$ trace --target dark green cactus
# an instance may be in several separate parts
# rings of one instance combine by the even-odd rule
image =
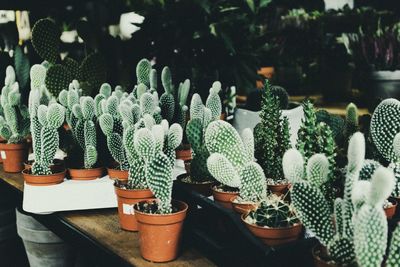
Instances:
[[[29,80],[30,70],[30,64],[29,59],[22,49],[21,46],[16,46],[14,54],[14,63],[16,75],[20,88],[24,90],[24,91],[28,91],[27,88]]]
[[[86,85],[83,89],[83,94],[89,96],[93,94],[94,90],[97,90],[106,80],[107,75],[105,62],[101,54],[97,53],[93,53],[86,56],[79,67],[79,80],[82,84],[83,81]]]
[[[51,94],[55,97],[57,97],[62,90],[67,89],[70,83],[72,82],[73,78],[70,71],[64,66],[60,64],[57,64],[50,66],[47,72],[45,80],[46,87]]]
[[[39,56],[50,63],[55,64],[59,58],[60,33],[56,25],[53,20],[47,18],[41,19],[36,22],[32,30],[32,44]]]
[[[289,103],[289,96],[287,92],[284,88],[279,86],[274,85],[272,86],[271,87],[271,94],[279,100],[279,105],[280,109],[288,109]]]

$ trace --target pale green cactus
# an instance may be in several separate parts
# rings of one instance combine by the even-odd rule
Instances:
[[[211,111],[213,121],[214,120],[216,120],[220,118],[222,110],[222,106],[221,101],[219,96],[219,92],[220,92],[222,87],[221,82],[217,81],[213,83],[213,84],[209,91],[209,95],[206,101],[206,107],[210,109]]]
[[[48,175],[52,173],[50,166],[53,162],[54,157],[59,145],[59,141],[58,128],[63,124],[65,115],[65,108],[57,103],[51,103],[48,107],[43,105],[39,106],[40,100],[40,95],[38,91],[36,94],[32,94],[31,96],[34,103],[32,108],[31,117],[31,126],[33,149],[35,160],[32,166],[32,173],[35,175]]]
[[[394,231],[393,230],[392,237],[389,249],[389,254],[386,262],[386,266],[389,267],[397,267],[399,266],[400,258],[400,252],[399,254],[400,246],[400,226],[399,227],[398,225]]]
[[[19,86],[15,79],[16,78],[14,69],[9,65],[6,70],[5,85],[2,89],[0,97],[0,102],[2,110],[4,117],[0,115],[0,136],[4,139],[9,143],[18,143],[22,142],[29,133],[30,128],[29,123],[29,112],[27,107],[21,103],[21,94],[19,90]]]
[[[353,103],[350,103],[346,108],[345,126],[344,133],[345,137],[348,139],[357,131],[358,131],[359,126],[358,115],[358,110],[357,106]]]
[[[152,68],[150,61],[146,59],[143,59],[139,61],[136,68],[137,84],[143,84],[147,86],[148,88],[150,85],[150,75]]]
[[[205,137],[205,143],[207,148],[211,155],[207,160],[207,165],[208,169],[214,178],[224,185],[239,188],[240,192],[240,197],[245,201],[258,202],[266,197],[266,189],[265,176],[263,170],[258,164],[254,162],[254,139],[250,129],[246,129],[243,134],[243,140],[233,127],[225,121],[218,120],[210,123],[206,130]]]

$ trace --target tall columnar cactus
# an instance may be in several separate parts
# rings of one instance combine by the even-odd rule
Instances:
[[[48,106],[40,105],[40,92],[37,91],[30,95],[32,103],[30,110],[31,130],[32,134],[33,152],[36,160],[32,166],[32,173],[35,175],[48,175],[52,173],[50,167],[52,163],[59,144],[59,140],[58,129],[64,121],[65,113],[65,108],[57,103],[52,103]]]
[[[253,135],[250,129],[245,129],[241,138],[234,128],[228,123],[224,121],[218,120],[210,123],[205,134],[205,142],[208,150],[211,154],[207,161],[207,165],[208,169],[215,179],[224,185],[239,188],[240,192],[240,197],[245,201],[258,202],[266,197],[266,186],[264,173],[260,165],[254,162],[254,142]]]
[[[139,61],[136,67],[136,70],[137,84],[143,84],[147,87],[150,87],[150,76],[152,69],[152,67],[150,61],[146,59],[143,59]]]
[[[355,132],[359,130],[358,112],[358,108],[357,107],[354,103],[350,103],[346,108],[345,128],[345,130],[344,134],[347,140],[348,139],[355,133]]]
[[[332,114],[326,111],[326,110],[321,109],[316,112],[317,124],[319,124],[323,122],[329,126],[329,127],[332,131],[333,136],[336,143],[341,143],[343,140],[344,136],[345,120],[340,116]]]
[[[373,142],[379,153],[386,161],[390,162],[389,167],[395,172],[396,182],[392,195],[396,197],[400,196],[400,130],[400,101],[393,99],[385,99],[377,106],[371,118],[370,131]]]
[[[9,65],[6,70],[5,84],[1,91],[0,100],[1,107],[4,114],[4,117],[0,115],[0,136],[4,139],[8,141],[8,143],[17,143],[22,142],[25,137],[29,134],[29,115],[28,108],[21,103],[21,95],[19,91],[19,86],[15,79],[15,73],[14,69]]]
[[[287,118],[281,118],[282,112],[281,112],[278,98],[272,94],[271,87],[268,80],[266,80],[262,101],[262,109],[260,114],[261,122],[257,124],[254,130],[255,142],[255,156],[262,167],[267,178],[276,181],[283,180],[282,159],[284,152],[291,147],[289,131],[289,124]]]
[[[89,169],[93,167],[96,164],[98,156],[97,149],[97,140],[95,122],[95,103],[93,98],[89,97],[80,97],[80,103],[74,104],[72,108],[72,112],[74,116],[77,120],[76,125],[74,130],[77,141],[80,146],[84,152],[84,168]]]
[[[40,104],[48,105],[49,102],[51,98],[51,96],[46,87],[45,82],[45,81],[47,70],[45,66],[41,64],[36,64],[31,67],[30,71],[31,87],[31,91],[35,91],[36,90],[40,92]],[[29,99],[29,104],[30,102],[30,97]]]
[[[210,89],[210,93],[205,107],[199,94],[194,94],[191,100],[190,111],[190,120],[187,125],[186,130],[187,139],[191,145],[193,152],[193,158],[191,164],[191,177],[193,181],[202,182],[211,180],[211,176],[207,167],[207,159],[210,154],[205,144],[205,132],[209,123],[217,118],[216,114],[221,114],[221,104],[218,104],[219,97],[217,93],[218,85],[214,83],[213,88],[215,89]]]
[[[380,264],[370,265],[365,262],[360,262],[360,257],[365,251],[365,245],[372,241],[372,233],[378,231],[375,227],[381,227],[382,214],[385,218],[382,207],[383,201],[389,194],[393,183],[393,175],[389,169],[378,167],[372,176],[373,186],[366,186],[367,181],[359,179],[359,175],[364,163],[365,149],[365,141],[363,135],[358,132],[350,138],[348,152],[348,161],[344,194],[344,198],[336,198],[334,206],[334,214],[335,222],[332,221],[332,217],[328,202],[324,197],[319,187],[328,179],[329,161],[324,155],[318,154],[314,155],[308,160],[307,171],[304,171],[303,159],[300,152],[293,149],[286,152],[283,161],[285,176],[292,181],[291,198],[300,218],[308,229],[315,233],[321,244],[325,246],[333,260],[339,264],[353,264],[356,260],[356,255],[361,266],[380,266]],[[372,260],[377,255],[382,255],[386,248],[378,247],[375,252],[367,256]],[[383,235],[375,238],[380,239],[386,235]],[[381,240],[376,241],[381,247]],[[367,217],[370,222],[366,222]]]

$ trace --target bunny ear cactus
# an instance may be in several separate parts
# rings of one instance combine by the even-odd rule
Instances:
[[[137,84],[142,84],[146,85],[147,88],[150,87],[150,75],[152,68],[150,61],[146,59],[141,59],[143,60],[140,60],[136,67],[136,70]]]
[[[55,64],[59,57],[60,33],[56,25],[53,20],[47,18],[41,19],[36,22],[32,30],[32,44],[39,56],[50,63]]]
[[[249,129],[245,130],[242,140],[234,128],[229,123],[218,120],[211,122],[207,128],[205,135],[205,140],[206,146],[211,155],[207,160],[207,167],[211,174],[221,183],[231,187],[235,187],[240,189],[240,195],[243,200],[248,201],[257,202],[266,197],[266,189],[265,176],[261,167],[253,161],[254,155],[254,143],[251,145],[252,134]]]
[[[0,116],[0,133],[1,137],[8,141],[8,143],[17,143],[22,142],[25,137],[29,134],[29,115],[28,108],[21,103],[21,96],[18,83],[15,80],[15,73],[14,69],[9,65],[6,70],[5,86],[3,88],[0,97],[0,103],[5,117]]]
[[[175,94],[173,85],[172,84],[172,79],[170,70],[168,67],[164,67],[162,71],[162,74],[161,78],[162,82],[165,92],[161,95],[160,100],[161,113],[162,117],[172,123],[175,112],[175,101],[174,94]]]
[[[209,91],[209,95],[206,101],[206,107],[210,109],[211,111],[212,119],[215,120],[219,119],[221,115],[222,110],[222,106],[220,96],[219,98],[219,93],[222,87],[221,82],[217,81],[213,83],[213,84]]]
[[[35,161],[32,167],[32,173],[35,175],[47,175],[51,174],[50,166],[52,163],[59,144],[59,140],[58,129],[64,121],[65,111],[64,107],[57,103],[51,103],[48,107],[35,105],[37,110],[31,114],[31,124],[32,134],[33,150],[35,157]],[[34,100],[38,105],[39,101],[39,96],[37,93]],[[39,120],[37,116],[43,116],[43,118]],[[37,112],[38,108],[42,112]]]
[[[358,110],[357,106],[353,103],[350,103],[346,108],[345,128],[345,132],[344,133],[348,140],[356,131],[358,131],[359,124],[358,117]]]

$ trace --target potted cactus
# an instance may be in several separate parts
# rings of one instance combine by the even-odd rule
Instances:
[[[329,177],[329,160],[324,154],[316,154],[310,157],[305,171],[303,155],[297,150],[293,149],[286,151],[283,160],[284,176],[292,182],[291,193],[291,199],[299,217],[306,227],[315,234],[323,247],[314,247],[313,252],[315,266],[336,266],[351,265],[357,262],[362,266],[380,266],[386,249],[387,226],[386,217],[382,207],[384,201],[389,195],[394,185],[394,176],[391,170],[380,166],[372,175],[371,182],[359,180],[360,171],[364,162],[365,150],[365,141],[363,135],[357,131],[350,139],[348,150],[348,161],[344,193],[343,198],[337,198],[334,203],[333,219],[329,203],[321,191],[321,186]],[[365,254],[365,245],[371,242],[377,242],[373,245],[375,249]],[[373,261],[379,261],[379,264],[365,264],[368,258]],[[369,242],[365,242],[368,238]]]
[[[129,165],[126,153],[124,148],[122,134],[123,136],[123,131],[121,115],[118,111],[118,107],[122,98],[123,92],[117,89],[111,94],[111,86],[104,83],[100,89],[100,93],[95,97],[96,109],[96,115],[99,119],[99,124],[103,133],[106,137],[108,150],[109,150],[116,164],[107,168],[108,174],[111,179],[128,180],[128,171]]]
[[[40,92],[36,90],[30,94],[30,114],[33,150],[35,160],[32,167],[23,171],[23,175],[26,183],[32,185],[41,185],[39,186],[59,184],[64,180],[66,172],[64,168],[61,169],[54,166],[52,167],[54,157],[59,145],[59,141],[58,128],[63,124],[65,116],[65,111],[64,107],[57,103],[52,103],[48,106],[40,105]]]
[[[188,108],[186,104],[188,96],[190,89],[190,80],[186,79],[183,83],[180,83],[178,89],[176,90],[172,82],[172,76],[169,67],[164,67],[162,71],[161,78],[162,84],[165,91],[160,98],[160,105],[162,117],[171,123],[179,123],[184,130],[185,130],[187,122],[187,114]],[[181,145],[176,152],[178,159],[182,159],[184,161],[190,160],[192,158],[190,145],[187,140],[185,134]]]
[[[205,107],[202,101],[200,95],[196,94],[192,96],[190,107],[190,119],[187,124],[186,129],[186,135],[193,151],[192,159],[190,163],[190,167],[187,174],[182,175],[178,177],[178,182],[190,187],[193,190],[207,196],[211,195],[211,186],[214,182],[212,177],[207,167],[207,159],[210,155],[205,144],[205,132],[207,127],[210,122],[219,119],[222,108],[221,100],[218,94],[221,89],[221,82],[214,82],[213,84],[206,102],[206,106]]]
[[[21,103],[21,95],[19,91],[19,86],[15,79],[15,70],[9,65],[6,70],[5,86],[2,89],[0,97],[1,110],[3,114],[0,117],[0,136],[8,142],[0,143],[0,151],[3,162],[4,171],[14,173],[19,172],[23,170],[23,164],[28,155],[26,139],[29,133],[29,115],[28,108]]]
[[[174,152],[176,147],[179,145],[182,139],[182,128],[177,124],[172,124],[168,131],[162,131],[168,128],[164,122],[164,126],[160,125],[153,126],[151,130],[147,128],[140,128],[134,135],[133,143],[137,156],[141,159],[143,163],[142,167],[146,182],[156,199],[139,202],[134,207],[135,216],[138,223],[140,246],[141,255],[146,259],[155,262],[164,262],[173,260],[177,257],[181,233],[188,206],[185,202],[171,200],[173,180],[172,173],[173,166],[172,161],[175,156],[173,152],[168,157],[163,151],[164,141],[169,142],[170,151]],[[167,136],[165,137],[163,132],[167,132]]]
[[[75,78],[81,84],[83,95],[91,95],[95,89],[97,90],[106,79],[106,68],[105,63],[102,57],[99,53],[89,53],[80,63],[69,57],[65,57],[62,61],[60,57],[60,36],[61,34],[54,21],[48,18],[44,18],[37,21],[32,29],[32,45],[39,56],[44,60],[47,71],[45,78],[45,84],[47,89],[53,97],[57,98],[60,92],[69,86],[69,85]]]
[[[218,202],[223,206],[228,208],[232,208],[240,213],[245,213],[249,210],[256,208],[259,202],[266,197],[266,188],[265,177],[262,169],[258,164],[254,162],[254,142],[253,135],[250,129],[245,129],[241,138],[235,129],[228,123],[224,121],[219,120],[211,122],[207,128],[205,135],[205,144],[211,156],[207,159],[207,165],[208,169],[215,179],[222,185],[232,188],[239,188],[239,193],[235,190],[232,192],[221,190],[221,188],[213,187],[213,192],[214,200]]]
[[[272,194],[262,201],[256,209],[242,215],[242,220],[251,232],[256,236],[261,239],[263,243],[269,246],[278,246],[299,239],[303,230],[302,224],[298,218],[292,205],[287,203],[283,198],[283,195],[279,196]]]
[[[285,151],[291,147],[289,128],[289,123],[287,118],[281,116],[282,112],[280,108],[279,98],[272,94],[271,87],[268,80],[266,80],[262,100],[262,109],[260,114],[261,122],[254,127],[255,149],[255,156],[264,171],[267,180],[268,188],[274,193],[278,195],[287,193],[288,183],[284,178],[282,168],[282,158]]]

